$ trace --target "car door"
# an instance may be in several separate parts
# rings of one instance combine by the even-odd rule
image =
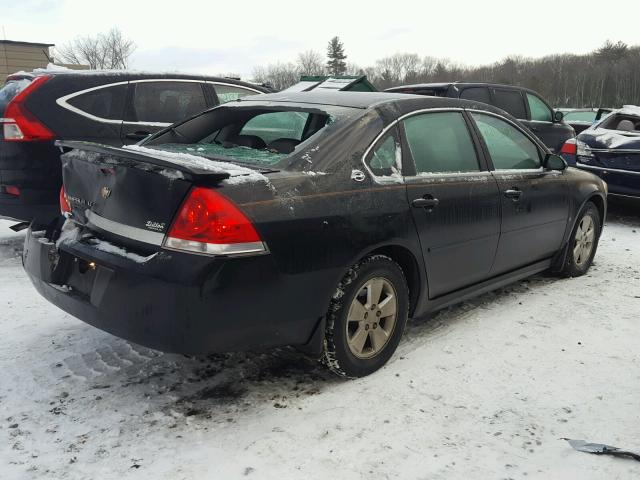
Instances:
[[[413,218],[420,240],[428,278],[429,297],[433,298],[473,284],[488,277],[497,248],[500,224],[500,202],[497,184],[486,167],[483,156],[474,140],[465,115],[461,110],[449,111],[438,111],[412,114],[401,121],[401,130],[403,134],[403,157],[407,195]]]
[[[137,80],[131,81],[124,121],[122,125],[121,139],[124,144],[136,143],[145,138],[149,135],[178,121],[185,119],[202,111],[207,108],[204,86],[204,82],[193,80],[170,80],[159,79],[155,80]]]
[[[575,132],[571,126],[563,122],[555,122],[553,111],[542,98],[531,92],[525,92],[526,104],[528,112],[528,119],[521,120],[542,142],[554,152],[559,152],[566,140],[575,136]]]
[[[542,167],[543,151],[533,139],[520,127],[502,117],[486,112],[471,111],[471,117],[474,121],[480,136],[494,176],[501,192],[501,207],[502,211],[501,232],[495,261],[491,273],[497,275],[551,257],[560,249],[568,220],[569,210],[569,197],[568,186],[562,172],[546,170]]]

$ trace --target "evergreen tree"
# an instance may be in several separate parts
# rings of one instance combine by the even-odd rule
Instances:
[[[330,75],[343,75],[346,70],[346,64],[344,60],[348,57],[344,53],[344,47],[338,36],[334,36],[328,43],[327,55],[328,59],[327,64],[327,69]]]

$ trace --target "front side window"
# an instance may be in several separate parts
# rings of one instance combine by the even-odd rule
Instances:
[[[365,162],[375,176],[390,176],[395,173],[399,173],[400,167],[401,152],[400,145],[394,133],[389,133],[379,140],[366,159]]]
[[[159,82],[143,82],[135,83],[135,94],[133,104],[136,120],[140,122],[161,123],[171,124],[189,117],[206,109],[207,107],[202,86],[200,82],[157,81]]]
[[[529,169],[536,169],[541,167],[541,162],[539,150],[535,143],[524,134],[506,121],[493,116],[477,113],[471,113],[486,145],[496,170]]]
[[[519,90],[494,89],[493,93],[494,95],[494,100],[493,104],[497,107],[507,112],[518,119],[526,119],[526,112],[524,102],[521,94]]]
[[[127,88],[126,83],[98,89],[68,99],[69,104],[89,114],[103,119],[116,120],[122,120]]]
[[[416,173],[476,172],[480,170],[478,160],[472,140],[462,113],[458,112],[438,112],[417,115],[410,117],[403,122],[407,140],[415,165]]]
[[[254,95],[259,93],[245,88],[235,86],[216,84],[214,86],[218,99],[221,104],[237,100],[245,96],[250,95]]]
[[[531,120],[540,121],[551,122],[553,118],[553,114],[547,105],[537,96],[527,92],[527,99],[531,116]],[[595,114],[592,115],[595,117]]]

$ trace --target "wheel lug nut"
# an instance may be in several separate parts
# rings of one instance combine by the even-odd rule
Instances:
[[[376,309],[376,305],[375,304],[371,306],[371,310],[375,310]]]
[[[381,316],[381,312],[379,309],[376,313],[376,316],[379,317]]]
[[[365,330],[368,331],[369,330],[369,326],[367,323],[365,326]]]
[[[377,327],[377,323],[373,323],[373,329],[376,329]]]
[[[368,317],[368,312],[365,312],[364,317],[364,319],[367,319]]]

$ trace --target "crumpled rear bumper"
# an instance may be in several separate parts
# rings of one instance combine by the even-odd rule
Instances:
[[[56,306],[87,323],[112,334],[141,345],[168,352],[195,354],[256,349],[287,345],[300,345],[307,342],[319,318],[288,318],[285,305],[276,298],[282,293],[273,289],[280,283],[268,256],[228,260],[217,260],[201,256],[165,251],[153,255],[145,262],[135,262],[130,259],[95,250],[88,246],[58,247],[44,236],[44,232],[33,232],[30,228],[26,237],[23,258],[24,267],[38,292]]]

